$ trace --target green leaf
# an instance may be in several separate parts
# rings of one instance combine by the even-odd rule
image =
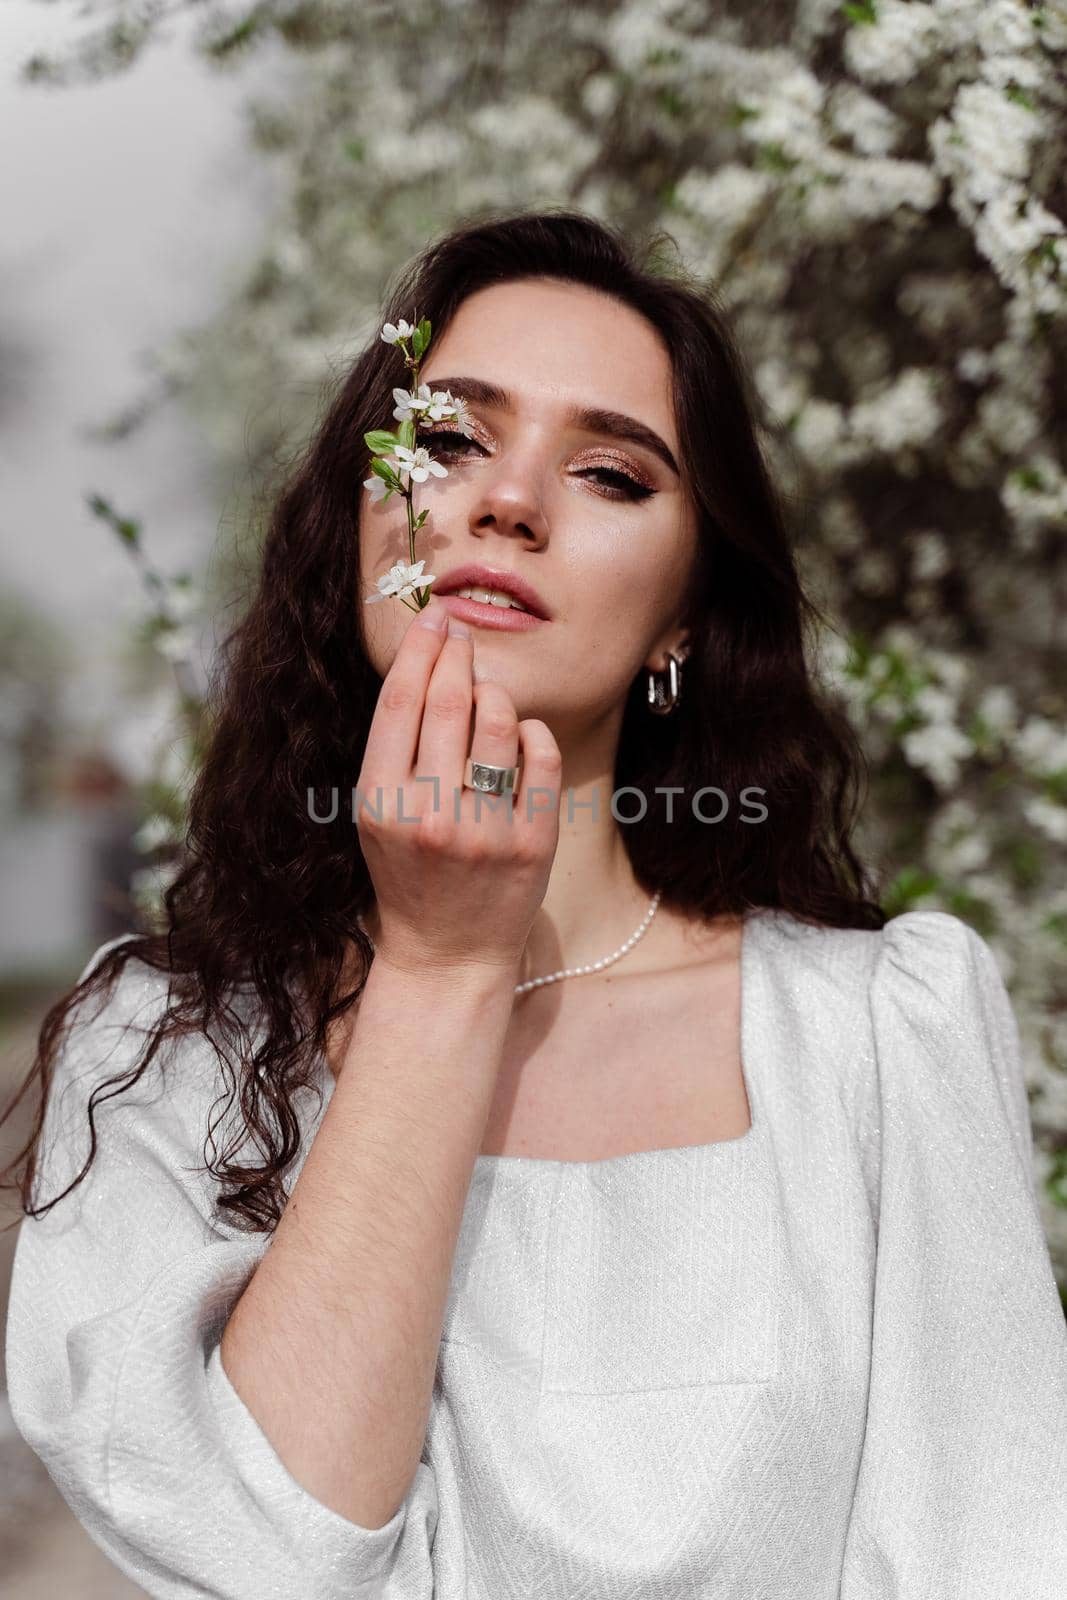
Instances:
[[[758,166],[766,170],[778,172],[788,172],[792,170],[798,165],[798,161],[787,153],[780,142],[769,142],[758,147],[756,160]]]
[[[222,60],[250,43],[261,29],[265,18],[258,11],[254,10],[228,31],[215,38],[202,47],[209,59]]]
[[[679,118],[685,115],[690,109],[690,103],[686,96],[675,87],[671,85],[663,85],[656,89],[654,98],[662,110],[671,117]]]
[[[1052,238],[1046,237],[1036,246],[1026,253],[1025,260],[1029,267],[1035,268],[1045,261],[1058,266],[1059,258],[1056,243]]]
[[[941,886],[941,878],[927,869],[918,867],[905,867],[896,876],[883,897],[884,907],[890,915],[897,915],[907,910],[920,899],[939,890]]]
[[[414,418],[409,418],[403,422],[398,430],[398,437],[400,442],[405,448],[412,449],[415,443],[416,425]]]
[[[1008,861],[1013,879],[1017,887],[1023,890],[1032,889],[1040,882],[1044,864],[1044,853],[1040,846],[1030,837],[1015,837],[1008,848]]]
[[[1061,768],[1042,776],[1042,787],[1045,797],[1054,802],[1063,805],[1067,805],[1067,768]]]
[[[982,936],[988,938],[998,931],[997,919],[988,902],[962,888],[955,888],[947,896],[947,908],[950,913],[959,917],[973,927]]]
[[[1045,1177],[1043,1187],[1054,1204],[1067,1208],[1067,1150],[1058,1150],[1053,1156],[1051,1167]],[[1067,1309],[1067,1294],[1064,1298],[1065,1309]]]
[[[395,488],[400,486],[399,481],[392,467],[384,459],[375,459],[371,464],[370,470],[372,474],[382,478],[386,483]]]
[[[98,494],[87,496],[86,502],[93,515],[109,524],[123,544],[131,548],[139,548],[141,527],[140,523],[132,519],[120,517],[112,505],[103,497]]]
[[[871,25],[876,23],[878,19],[874,0],[851,0],[851,3],[847,3],[842,6],[843,13],[849,21],[855,24],[862,24]]]
[[[416,327],[412,336],[412,350],[416,359],[421,359],[424,348],[422,330],[421,325]]]
[[[396,434],[387,430],[373,430],[364,434],[365,442],[374,455],[387,455],[392,453],[400,442]]]
[[[1009,100],[1022,106],[1033,113],[1038,109],[1036,103],[1025,89],[1012,80],[1005,90],[1005,95]]]

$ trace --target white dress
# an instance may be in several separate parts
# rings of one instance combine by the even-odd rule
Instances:
[[[99,1152],[87,1178],[43,1218],[21,1224],[6,1341],[11,1407],[17,1425],[97,1544],[151,1596],[262,1600],[852,1600],[1064,1600],[1067,1595],[1067,1330],[1036,1201],[1030,1126],[1014,1015],[990,947],[961,920],[940,912],[908,912],[878,931],[814,929],[777,910],[750,914],[742,947],[742,1058],[753,1126],[733,1141],[582,1162],[480,1155],[473,1173],[451,1282],[425,1447],[406,1501],[382,1529],[362,1528],[321,1504],[289,1474],[220,1366],[220,1331],[267,1243],[217,1218],[200,1164],[217,1063],[203,1035],[184,1041],[165,1070],[96,1109]],[[87,1088],[133,1057],[141,1037],[120,1024],[159,1012],[166,979],[132,962],[107,1010],[77,1033],[60,1061],[65,1094],[49,1099],[44,1199],[56,1194],[85,1158]],[[323,1101],[307,1095],[305,1155],[334,1084],[322,1064]]]

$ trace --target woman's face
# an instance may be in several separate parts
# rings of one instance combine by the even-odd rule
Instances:
[[[425,444],[449,473],[414,486],[414,510],[430,512],[415,540],[415,558],[441,583],[458,564],[475,561],[522,576],[545,602],[551,618],[521,631],[473,625],[475,675],[495,678],[509,690],[520,719],[532,716],[545,720],[562,746],[618,721],[635,674],[664,666],[663,650],[685,644],[677,623],[696,551],[696,515],[677,473],[654,447],[569,417],[573,409],[617,412],[654,433],[682,468],[671,398],[669,358],[656,330],[633,310],[605,294],[557,280],[533,279],[488,287],[464,300],[444,334],[433,339],[418,378],[432,388],[464,393],[459,379],[475,379],[505,392],[507,405],[468,400],[474,438],[419,428],[416,444]],[[360,510],[361,590],[366,647],[375,670],[384,678],[414,614],[395,598],[365,605],[380,575],[409,556],[406,508],[400,495],[374,505],[364,488]],[[395,385],[413,387],[397,347]]]

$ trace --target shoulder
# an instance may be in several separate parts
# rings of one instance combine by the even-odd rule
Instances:
[[[168,976],[131,953],[111,981],[100,987],[95,987],[73,1008],[72,1029],[83,1032],[89,1028],[121,1026],[134,1023],[151,1025],[165,1009],[169,990]],[[102,967],[104,960],[112,951],[136,940],[136,934],[126,933],[104,942],[91,955],[79,974],[75,987],[82,984]]]
[[[982,1146],[1011,1146],[1032,1184],[1033,1141],[1020,1035],[1014,1009],[994,949],[973,927],[949,913],[915,911],[896,917],[883,930],[882,946],[872,982],[870,1003],[880,1095],[887,1112],[910,1109],[928,1141],[952,1141],[955,1149],[974,1153]]]
[[[996,955],[983,937],[960,918],[944,911],[908,911],[890,919],[879,929],[850,929],[808,924],[779,909],[760,914],[759,945],[765,956],[762,1007],[779,1033],[787,1033],[812,1072],[839,1075],[842,1092],[858,1115],[868,1115],[874,1100],[896,1097],[896,1103],[921,1108],[937,1092],[978,1102],[993,1087],[1021,1134],[1028,1130],[1017,1024]]]
[[[963,919],[941,910],[914,910],[890,918],[881,929],[867,930],[810,925],[783,911],[771,912],[761,937],[774,956],[770,965],[783,1001],[801,1022],[807,1017],[824,1032],[827,1018],[850,1025],[849,1038],[857,1044],[867,1022],[876,1046],[906,1037],[937,1049],[960,1045],[964,1032],[984,1038],[1000,1056],[1018,1052],[1018,1037],[1014,1014],[997,957],[989,943]]]
[[[787,912],[764,907],[759,914],[762,941],[774,952],[774,965],[782,971],[786,982],[795,981],[798,971],[823,994],[834,990],[845,1000],[864,1006],[872,989],[899,994],[931,1011],[944,1010],[947,1002],[986,983],[1003,984],[995,953],[975,929],[953,914],[935,910],[902,912],[877,929],[845,928],[807,923]]]
[[[871,981],[871,1010],[883,1033],[888,1027],[932,1048],[960,1047],[962,1042],[983,1040],[998,1057],[1018,1053],[1018,1034],[1013,1010],[997,955],[983,936],[957,916],[937,911],[912,911],[898,916],[885,925]]]
[[[930,997],[945,996],[974,985],[977,980],[1000,979],[1000,969],[992,948],[974,928],[957,916],[940,910],[905,912],[891,919],[881,931],[881,942],[876,976],[883,982],[896,982],[908,990],[923,988]]]
[[[880,929],[844,928],[808,922],[780,908],[762,907],[749,916],[746,936],[760,952],[759,968],[779,1010],[787,1011],[794,1025],[801,1028],[809,1024],[820,1032],[829,1019],[854,1023],[866,1010],[868,989],[877,964],[884,934]]]
[[[57,1042],[48,1077],[38,1170],[41,1196],[52,1196],[72,1179],[92,1152],[94,1165],[126,1164],[132,1171],[146,1165],[181,1168],[200,1159],[211,1106],[223,1089],[218,1053],[203,1032],[160,1037],[172,1003],[170,975],[131,955],[110,980],[88,990],[73,1003]],[[126,933],[99,946],[82,969],[77,984],[96,973],[108,952],[137,936]]]
[[[200,1005],[167,1026],[182,997],[172,975],[131,953],[111,978],[78,998],[60,1035],[48,1081],[39,1168],[43,1193],[51,1197],[76,1174],[93,1151],[92,1172],[100,1168],[181,1189],[214,1225],[229,1226],[216,1215],[215,1183],[207,1169],[207,1157],[248,1160],[245,1151],[256,1146],[244,1108],[244,1080],[264,1037],[264,1018],[253,991],[240,985],[228,992],[223,1016],[202,1017]],[[292,1105],[300,1127],[302,1161],[328,1102],[317,1079],[293,1090]],[[126,933],[99,946],[82,969],[78,984],[98,970],[109,952],[138,936]]]
[[[92,987],[72,1005],[55,1062],[55,1086],[64,1092],[76,1085],[87,1088],[92,1080],[130,1071],[143,1053],[146,1043],[159,1031],[171,1008],[172,992],[171,976],[131,953],[116,971]],[[207,1040],[204,1035],[190,1035],[180,1042],[182,1049],[161,1049],[152,1060],[160,1078],[164,1075],[174,1054],[180,1056],[182,1073],[188,1078],[202,1076]],[[138,936],[126,933],[99,946],[84,965],[75,988],[99,971],[107,954]]]
[[[68,1046],[61,1053],[66,1076],[84,1067],[94,1071],[112,1050],[122,1062],[141,1052],[147,1038],[156,1034],[172,1013],[177,1013],[181,992],[172,975],[131,952],[111,976],[89,990],[71,1009]],[[185,1029],[176,1035],[159,1054],[159,1065],[164,1072],[177,1060],[183,1077],[206,1087],[218,1077],[219,1052],[204,1028]],[[128,932],[104,943],[96,949],[81,971],[77,986],[98,971],[109,953],[139,937]],[[255,1011],[244,991],[235,991],[228,1006],[229,1016],[254,1030],[257,1024]]]

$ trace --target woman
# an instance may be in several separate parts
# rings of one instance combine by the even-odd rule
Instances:
[[[755,437],[751,391],[718,310],[691,283],[652,272],[618,234],[579,214],[553,211],[472,223],[429,247],[388,297],[387,328],[416,313],[434,330],[423,381],[467,402],[470,434],[443,419],[429,443],[447,473],[422,485],[427,608],[366,604],[381,573],[410,554],[400,500],[370,494],[364,432],[385,426],[402,369],[381,336],[361,353],[276,509],[256,595],[220,674],[213,740],[191,803],[188,864],[168,897],[168,935],[111,941],[45,1023],[37,1063],[49,1100],[28,1159],[8,1333],[9,1396],[17,1424],[99,1545],[152,1596],[683,1599],[1059,1598],[1067,1592],[1067,1338],[1033,1188],[1030,1124],[1013,1012],[989,946],[955,916],[913,911],[886,923],[849,843],[861,757],[843,721],[823,705],[806,669],[805,636],[812,617]],[[523,598],[533,620],[446,592],[488,581]],[[497,780],[492,805],[477,790],[471,760]]]

